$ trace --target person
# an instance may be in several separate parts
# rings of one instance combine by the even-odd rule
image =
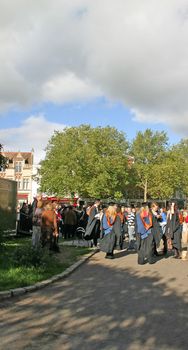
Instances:
[[[182,237],[182,243],[187,244],[188,242],[188,212],[186,209],[184,212],[184,220],[183,224]]]
[[[77,223],[77,216],[75,210],[74,211],[73,206],[70,205],[68,208],[69,209],[65,211],[64,216],[64,235],[65,239],[68,238],[72,238],[74,237]]]
[[[57,225],[56,215],[51,202],[47,202],[45,206],[44,205],[44,210],[42,213],[42,218],[41,235],[41,239],[42,247],[43,247],[49,243],[49,250],[53,250],[54,251],[59,252],[59,247],[57,243],[58,232]]]
[[[138,262],[139,266],[145,264],[148,260],[149,264],[153,264],[155,261],[153,257],[153,238],[152,229],[153,225],[152,220],[152,215],[149,209],[149,207],[147,203],[143,203],[140,209],[137,213],[136,216],[135,229],[137,242]]]
[[[93,206],[90,208],[88,212],[89,216],[84,237],[87,240],[92,240],[91,246],[92,245],[93,245],[97,247],[97,243],[100,236],[100,214],[99,207],[101,203],[100,199],[96,199]]]
[[[131,206],[128,206],[127,209],[127,217],[128,233],[128,237],[129,241],[128,250],[135,250],[135,212],[134,208],[131,208]]]
[[[157,249],[159,247],[161,239],[163,235],[161,225],[160,227],[160,222],[162,219],[162,217],[159,211],[159,207],[158,203],[154,202],[152,202],[151,205],[152,220],[153,224],[153,228],[152,233],[153,231],[153,236],[154,246],[153,253],[155,256],[159,256]]]
[[[20,224],[19,229],[20,231],[29,232],[29,221],[28,208],[28,204],[24,202],[22,205],[21,209],[20,210]]]
[[[116,249],[121,250],[123,249],[124,232],[124,227],[125,219],[124,212],[122,210],[121,206],[118,206],[117,209],[117,214],[120,218],[121,222],[121,232],[120,236],[117,236],[116,239]]]
[[[52,206],[54,211],[56,215],[57,227],[58,234],[57,241],[58,241],[60,234],[60,226],[62,218],[60,210],[60,206],[58,202],[54,201],[53,203],[52,201]]]
[[[81,210],[80,215],[78,221],[78,226],[83,228],[85,231],[88,221],[88,216],[86,211],[87,209],[86,205],[85,204],[82,208],[82,212]]]
[[[28,232],[32,231],[33,221],[33,209],[32,204],[28,204]]]
[[[167,239],[168,249],[170,251],[174,250],[174,258],[179,259],[181,259],[181,246],[182,230],[182,226],[179,219],[179,214],[176,203],[174,202],[169,202],[169,209],[167,213],[167,222],[166,226],[165,235]]]
[[[161,219],[159,225],[160,223],[160,225],[162,232],[163,247],[163,254],[167,254],[167,240],[165,234],[166,227],[167,221],[167,212],[166,207],[162,207],[160,210]]]
[[[109,205],[107,209],[105,211],[102,217],[101,228],[101,232],[100,249],[101,251],[106,252],[106,254],[105,258],[109,259],[113,259],[114,257],[114,250],[116,243],[116,238],[120,236],[121,232],[121,220],[119,216],[118,216],[115,208],[113,205]]]
[[[32,230],[33,228],[32,239],[32,245],[34,248],[38,248],[40,245],[41,231],[42,217],[43,203],[41,200],[37,202],[37,207],[35,209],[33,217],[33,223]]]
[[[121,208],[121,210],[124,216],[123,232],[123,236],[125,241],[129,240],[128,239],[128,223],[127,219],[128,213],[128,209],[127,204],[125,207],[124,204]]]

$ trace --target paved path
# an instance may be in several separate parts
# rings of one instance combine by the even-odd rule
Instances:
[[[115,260],[104,260],[104,254],[100,251],[65,280],[58,282],[39,291],[5,301],[0,307],[0,349],[4,350],[21,349],[62,350],[171,350],[188,350],[188,262],[171,258],[159,260],[155,265],[138,266],[136,262],[136,254],[124,252],[117,253]]]

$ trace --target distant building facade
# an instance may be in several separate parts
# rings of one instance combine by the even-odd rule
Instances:
[[[2,155],[7,158],[7,165],[5,169],[1,169],[0,172],[0,178],[4,178],[17,181],[17,198],[19,202],[26,202],[31,203],[33,200],[33,193],[32,188],[33,178],[32,180],[33,172],[33,152],[2,152]]]

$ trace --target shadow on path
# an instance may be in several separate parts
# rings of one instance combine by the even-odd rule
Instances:
[[[113,261],[111,266],[97,263],[88,263],[81,267],[66,280],[55,284],[29,296],[9,301],[0,311],[1,344],[0,349],[32,349],[95,350],[147,350],[187,350],[188,311],[187,294],[178,295],[165,283],[161,281],[161,276],[152,271],[150,276],[140,276],[139,272],[129,268],[118,268]]]

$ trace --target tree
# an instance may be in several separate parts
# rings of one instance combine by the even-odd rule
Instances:
[[[185,173],[186,165],[184,160],[179,156],[177,151],[173,147],[164,153],[160,163],[153,165],[153,174],[150,179],[150,195],[154,198],[170,198],[174,197],[176,193],[183,193],[183,188],[184,190],[188,179],[187,175]]]
[[[134,164],[132,168],[132,172],[134,175],[135,185],[139,187],[144,190],[144,201],[146,201],[148,195],[153,195],[155,187],[153,179],[155,176],[154,168],[158,170],[160,169],[162,160],[167,149],[168,142],[168,138],[165,132],[154,132],[148,128],[145,132],[138,132],[136,137],[133,141],[130,148],[130,154],[135,158]]]
[[[177,162],[177,167],[180,173],[181,170],[181,178],[178,189],[176,190],[178,190],[185,195],[188,196],[188,138],[184,139],[183,139],[177,144],[172,147],[172,151],[175,156],[176,156]]]
[[[3,146],[4,145],[0,144],[0,171],[4,170],[6,167],[7,162],[7,158],[2,155]]]
[[[55,131],[47,146],[45,160],[41,162],[40,174],[41,180],[41,190],[47,193],[54,194],[61,196],[72,193],[77,193],[81,196],[88,197],[98,197],[105,198],[117,196],[119,197],[123,196],[128,177],[127,175],[128,171],[128,145],[124,133],[118,131],[114,128],[110,127],[99,127],[93,128],[88,125],[82,125],[78,127],[67,128],[62,132]]]

